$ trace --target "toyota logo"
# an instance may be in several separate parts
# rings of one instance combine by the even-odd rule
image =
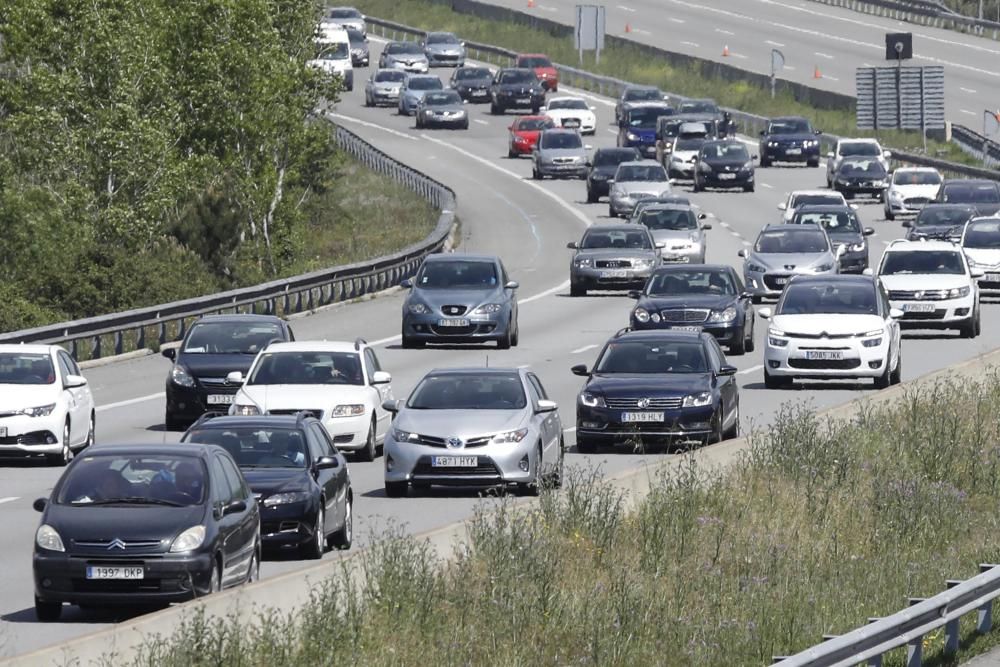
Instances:
[[[108,550],[114,549],[118,549],[123,550],[126,548],[126,543],[119,538],[115,538],[107,547]]]
[[[649,398],[642,398],[637,401],[637,407],[642,408],[640,409],[645,409],[649,407],[651,402]]]
[[[447,447],[453,449],[462,448],[464,443],[462,439],[456,437],[452,437],[447,439],[446,443]]]

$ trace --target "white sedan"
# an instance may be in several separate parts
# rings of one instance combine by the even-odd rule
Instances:
[[[91,392],[75,361],[63,348],[53,345],[0,345],[0,455],[34,456],[43,454],[51,464],[66,465],[76,452],[93,444],[95,428],[95,407]]]
[[[886,220],[892,220],[898,215],[916,215],[927,204],[935,200],[943,180],[942,176],[938,170],[930,167],[900,167],[893,171],[888,189],[884,198],[884,216]]]
[[[557,126],[568,128],[576,128],[584,135],[593,135],[596,131],[596,117],[593,106],[588,106],[584,99],[577,97],[557,97],[550,100],[548,104],[540,112],[553,119]]]

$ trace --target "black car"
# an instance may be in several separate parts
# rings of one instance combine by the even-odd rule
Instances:
[[[766,129],[760,131],[760,167],[768,167],[775,162],[804,162],[810,167],[818,167],[820,163],[820,130],[815,130],[808,119],[796,116],[772,117]]]
[[[60,617],[63,603],[90,606],[157,604],[183,601],[258,579],[260,559],[260,514],[257,502],[231,456],[220,447],[177,443],[166,445],[101,445],[72,460],[48,497],[36,500],[33,507],[43,515],[36,533],[33,560],[36,616],[42,621],[55,621]]]
[[[684,330],[711,333],[721,345],[726,345],[730,354],[741,355],[754,349],[755,314],[750,294],[746,292],[735,269],[724,264],[659,267],[652,275],[643,290],[630,292],[629,296],[638,300],[630,315],[630,325],[633,330],[656,329]]]
[[[845,157],[837,169],[833,181],[833,189],[843,194],[846,199],[851,199],[857,196],[869,196],[881,201],[888,186],[889,176],[885,168],[879,160],[866,157]]]
[[[808,205],[797,208],[791,220],[791,224],[816,224],[824,228],[834,246],[843,246],[844,250],[839,259],[840,273],[861,273],[869,267],[869,245],[866,237],[875,233],[872,227],[863,227],[856,211],[849,206],[839,205]]]
[[[475,103],[484,103],[490,101],[490,90],[493,78],[493,74],[491,70],[485,67],[466,66],[457,68],[453,73],[449,81],[449,87],[459,93],[463,100]]]
[[[321,558],[326,548],[350,549],[353,533],[353,493],[346,459],[335,447],[322,423],[306,411],[293,416],[204,416],[185,433],[181,441],[219,445],[232,456],[261,506],[261,529],[263,546],[284,549],[297,549],[305,558]]]
[[[751,156],[743,144],[735,140],[706,141],[700,148],[695,160],[693,175],[693,191],[698,192],[708,188],[721,188],[725,189],[740,188],[745,192],[753,192],[755,188],[754,165],[755,156]]]
[[[590,168],[586,177],[587,185],[587,203],[597,202],[601,196],[608,196],[611,182],[619,164],[623,162],[636,161],[642,159],[636,148],[600,148],[593,155],[588,164]]]
[[[959,241],[962,236],[965,226],[972,218],[980,215],[976,207],[968,204],[952,204],[932,203],[924,206],[913,221],[903,221],[902,226],[907,229],[906,240],[946,240]]]
[[[349,40],[352,64],[353,67],[368,67],[370,63],[369,41],[366,35],[355,28],[347,27],[346,30]]]
[[[536,77],[534,70],[526,68],[505,68],[499,70],[493,79],[490,89],[491,114],[503,114],[509,109],[531,109],[532,114],[537,115],[540,109],[545,103],[545,90]]]
[[[294,341],[294,335],[288,323],[276,316],[248,315],[211,315],[202,317],[191,326],[179,347],[162,349],[162,355],[174,362],[166,380],[165,426],[167,430],[182,430],[206,412],[228,407],[240,387],[225,380],[232,371],[247,373],[257,353],[272,341]]]
[[[968,204],[976,207],[979,216],[986,217],[996,215],[1000,210],[1000,183],[991,180],[977,179],[946,179],[939,190],[936,201],[940,203],[961,204]]]
[[[623,442],[644,445],[649,441],[670,442],[697,440],[708,443],[738,436],[739,430],[739,395],[734,366],[729,365],[717,341],[710,333],[668,330],[650,331],[622,330],[606,343],[592,370],[581,364],[571,368],[573,373],[588,378],[577,399],[576,437],[578,450],[585,453],[595,451],[598,445]]]

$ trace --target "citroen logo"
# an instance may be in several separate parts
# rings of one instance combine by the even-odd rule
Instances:
[[[820,337],[823,338],[828,338],[829,336],[828,332],[824,331],[820,333]]]
[[[126,547],[126,543],[119,538],[116,538],[112,541],[111,541],[107,548],[109,550],[113,549],[117,549],[124,550]]]
[[[452,437],[447,439],[446,444],[448,448],[455,449],[463,447],[463,443],[462,438]]]
[[[637,401],[637,407],[642,408],[640,409],[645,409],[649,407],[651,402],[649,398],[642,398]]]

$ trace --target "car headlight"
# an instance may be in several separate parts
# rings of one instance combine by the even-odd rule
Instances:
[[[626,138],[630,141],[638,141],[640,138],[640,136],[636,134],[631,132],[627,132],[626,134]]]
[[[186,552],[199,548],[204,542],[206,531],[204,525],[196,525],[182,532],[178,536],[173,542],[169,550],[171,553]]]
[[[704,407],[712,404],[713,400],[712,393],[706,391],[693,394],[686,396],[683,400],[682,407]]]
[[[654,259],[644,258],[640,258],[634,259],[632,261],[633,268],[639,269],[652,267],[654,263]]]
[[[766,267],[757,264],[752,262],[747,262],[746,268],[749,272],[758,273],[764,273],[767,271]]]
[[[879,330],[877,331],[869,332],[863,335],[862,345],[865,347],[877,347],[881,345],[883,340],[882,335],[883,331]]]
[[[419,436],[418,434],[405,431],[398,429],[393,429],[393,438],[397,443],[410,442],[414,442],[419,440]]]
[[[485,304],[475,309],[474,314],[493,314],[501,312],[503,308],[503,304],[497,303],[491,303],[489,304]]]
[[[592,262],[591,258],[580,258],[575,260],[576,267],[581,268],[586,268],[591,266]]]
[[[737,310],[735,306],[731,306],[722,311],[713,311],[709,316],[708,321],[713,322],[726,322],[734,320],[737,315]]]
[[[408,310],[410,314],[419,315],[427,314],[430,312],[429,308],[425,305],[420,303],[416,303],[408,305]]]
[[[823,264],[815,267],[812,270],[818,273],[822,273],[830,271],[834,268],[832,262],[827,264]]]
[[[900,201],[904,199],[903,194],[898,191],[890,189],[888,196],[889,196],[890,200],[896,201]]]
[[[779,143],[776,141],[769,141],[767,145],[770,147],[778,147]]]
[[[60,536],[56,530],[47,524],[41,524],[37,530],[35,539],[36,545],[40,548],[51,551],[64,552],[65,548]]]
[[[772,327],[768,329],[768,340],[769,344],[775,347],[786,347],[790,341],[784,338],[785,332]]]
[[[295,503],[308,502],[311,497],[311,493],[307,491],[296,491],[292,492],[285,492],[272,495],[263,500],[264,507],[274,507],[282,505],[287,505]]]
[[[24,408],[19,410],[20,414],[30,417],[43,417],[48,416],[52,413],[57,404],[53,403],[48,405]]]
[[[641,323],[647,323],[650,318],[649,312],[642,308],[636,308],[633,312],[633,316],[635,320]]]
[[[746,171],[753,169],[754,165],[753,161],[749,159],[742,167],[742,169]]]
[[[335,417],[348,417],[364,415],[365,413],[365,404],[339,404],[334,406],[330,416]]]
[[[171,370],[171,380],[174,384],[185,387],[195,387],[195,382],[193,378],[184,367],[176,363]]]
[[[962,287],[949,289],[948,293],[947,298],[959,298],[967,296],[970,294],[970,287],[966,286]]]
[[[241,416],[257,416],[261,414],[260,410],[256,405],[244,404],[235,404],[233,414]]]
[[[523,428],[518,430],[501,433],[494,436],[492,442],[497,444],[510,443],[517,443],[522,441],[527,436],[528,432],[528,428]]]
[[[603,396],[598,395],[587,392],[580,393],[579,402],[583,405],[589,407],[606,407],[606,403]]]
[[[863,252],[866,248],[866,244],[863,240],[862,242],[855,244],[849,245],[849,250],[853,252]]]

